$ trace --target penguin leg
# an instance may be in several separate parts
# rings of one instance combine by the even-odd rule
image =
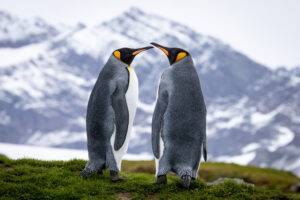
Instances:
[[[98,138],[98,136],[100,133],[96,131],[92,132],[91,130],[101,130],[98,126],[97,124],[93,123],[89,125],[87,123],[87,134],[88,138],[87,139],[88,157],[89,159],[87,163],[81,173],[82,178],[83,177],[88,177],[95,173],[97,173],[105,168],[106,158],[106,154],[105,141]]]
[[[99,169],[98,171],[97,169],[97,175],[102,176],[103,176],[103,169]]]
[[[156,177],[156,184],[160,184],[159,185],[163,184],[167,184],[167,177],[165,173],[164,175],[160,175]]]
[[[112,146],[110,144],[108,148],[107,147],[106,158],[106,164],[110,171],[110,178],[112,182],[116,182],[124,180],[119,176],[119,169],[112,150]]]
[[[112,182],[119,182],[123,180],[123,178],[119,176],[119,172],[117,171],[110,170],[110,178]]]
[[[83,170],[81,171],[80,176],[85,177],[83,178],[87,178],[94,174],[96,171],[96,173],[101,175],[103,169],[105,164],[103,163],[105,162],[98,162],[92,161],[88,161],[88,162]]]
[[[167,184],[167,178],[166,174],[170,171],[170,169],[168,161],[167,161],[165,156],[163,155],[161,159],[157,160],[157,163],[155,163],[159,166],[157,166],[156,179],[156,183],[159,184]]]

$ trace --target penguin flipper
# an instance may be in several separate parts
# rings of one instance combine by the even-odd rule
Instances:
[[[129,119],[129,111],[127,105],[125,94],[125,92],[122,88],[118,88],[118,86],[112,96],[112,105],[115,115],[115,121],[116,131],[114,144],[114,148],[116,151],[120,149],[123,145],[125,141],[128,129]]]
[[[152,144],[152,148],[154,155],[157,159],[160,157],[160,137],[162,126],[163,117],[167,107],[168,103],[168,95],[167,91],[162,91],[161,86],[161,84],[158,92],[158,96],[155,108],[153,115],[152,122],[152,132],[151,136]]]

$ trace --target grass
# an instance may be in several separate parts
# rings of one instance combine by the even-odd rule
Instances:
[[[78,175],[85,165],[85,161],[79,160],[74,160],[66,162],[58,161],[41,161],[28,159],[12,160],[0,155],[0,199],[121,199],[125,200],[128,199],[300,199],[300,195],[289,191],[290,186],[295,183],[300,181],[300,179],[291,173],[284,171],[231,164],[217,163],[205,163],[201,166],[199,179],[193,183],[190,190],[186,190],[180,187],[179,179],[173,175],[168,175],[168,184],[164,186],[159,186],[154,184],[154,162],[148,161],[124,161],[122,166],[123,170],[122,175],[125,179],[122,183],[111,183],[107,172],[105,172],[103,177],[95,175],[88,179],[83,179]],[[226,181],[220,184],[209,187],[206,183],[215,180],[220,177],[235,177],[244,179],[247,182],[255,184],[255,187],[237,184],[231,181]]]

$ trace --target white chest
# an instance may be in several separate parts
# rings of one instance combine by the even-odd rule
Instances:
[[[134,115],[137,107],[138,99],[138,80],[135,72],[131,67],[127,67],[129,68],[129,83],[128,88],[126,94],[126,100],[129,112],[129,116]],[[130,119],[129,120],[130,122]]]
[[[138,80],[135,71],[130,67],[128,67],[129,75],[129,83],[128,88],[125,95],[126,99],[126,101],[129,113],[129,118],[128,129],[125,141],[122,147],[117,151],[114,150],[114,147],[113,149],[113,153],[118,167],[121,171],[121,167],[122,157],[126,154],[132,130],[133,123],[137,107],[138,101]],[[114,132],[111,138],[111,144],[113,147],[115,137],[115,132]]]

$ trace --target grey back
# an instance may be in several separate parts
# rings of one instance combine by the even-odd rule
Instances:
[[[128,85],[129,76],[126,67],[128,66],[117,59],[112,55],[107,62],[100,73],[90,96],[88,104],[86,120],[86,124],[88,140],[88,147],[90,162],[101,159],[105,163],[106,150],[110,147],[110,139],[116,125],[116,137],[114,147],[117,150],[122,146],[125,140],[127,132],[129,116],[125,96]]]
[[[198,76],[191,57],[189,56],[174,64],[164,71],[161,78],[159,88],[156,107],[153,115],[152,128],[152,145],[154,154],[157,159],[161,153],[162,153],[165,161],[172,167],[176,167],[181,164],[190,166],[193,168],[197,168],[200,160],[202,146],[206,133],[206,108]],[[159,138],[160,134],[164,142],[165,150],[163,152],[159,152]]]

